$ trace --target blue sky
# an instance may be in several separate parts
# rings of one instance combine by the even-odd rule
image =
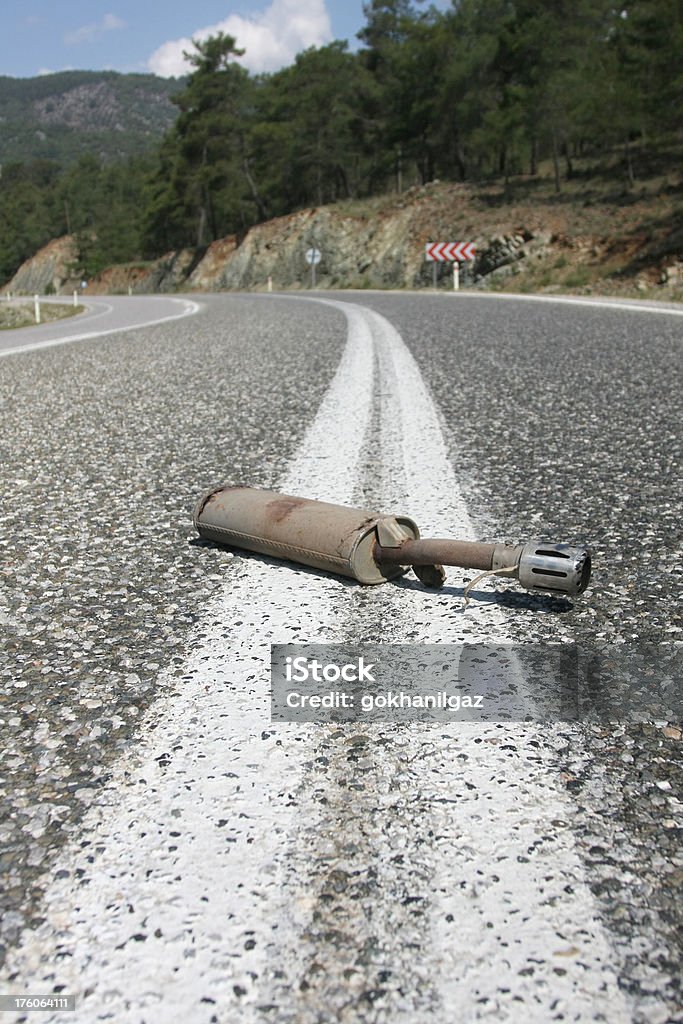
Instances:
[[[145,0],[28,0],[2,0],[2,32],[0,36],[0,75],[23,77],[71,68],[96,70],[106,68],[122,71],[152,71],[165,75],[183,73],[182,49],[188,47],[190,38],[221,29],[235,36],[247,51],[243,62],[254,71],[269,71],[290,63],[299,50],[340,38],[355,44],[355,33],[364,25],[363,0],[189,0],[166,0],[162,3]],[[437,4],[446,7],[446,0]]]

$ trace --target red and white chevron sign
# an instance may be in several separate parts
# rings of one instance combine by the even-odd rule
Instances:
[[[475,258],[475,247],[474,243],[468,242],[428,242],[426,245],[426,260],[431,262],[464,261]]]

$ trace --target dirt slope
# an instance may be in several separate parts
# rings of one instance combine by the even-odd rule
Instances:
[[[110,268],[89,283],[89,293],[147,292],[185,290],[266,289],[270,277],[274,289],[310,287],[311,275],[304,254],[313,245],[323,253],[315,281],[320,288],[415,288],[431,286],[433,267],[423,259],[426,241],[474,241],[478,258],[463,269],[461,283],[466,287],[519,291],[591,293],[646,296],[663,299],[683,299],[683,206],[680,180],[656,179],[635,190],[574,183],[557,195],[547,182],[530,179],[517,181],[507,194],[499,184],[480,187],[435,182],[408,190],[403,194],[300,211],[253,227],[241,241],[233,236],[214,242],[205,253],[170,253],[155,262]],[[26,264],[6,287],[12,291],[40,291],[38,281],[48,283],[55,242],[32,259],[30,275]],[[438,267],[440,287],[451,287],[451,267]],[[57,292],[72,287],[55,269],[51,283]]]

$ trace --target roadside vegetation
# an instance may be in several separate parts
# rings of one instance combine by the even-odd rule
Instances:
[[[0,305],[0,330],[15,329],[35,325],[35,315],[33,302],[29,303],[11,304],[3,301]],[[52,302],[50,303],[41,303],[40,310],[41,322],[49,322],[67,318],[82,313],[85,308],[81,305],[76,306]]]
[[[502,204],[518,202],[522,190],[532,198],[536,183],[542,182],[560,202],[582,204],[590,192],[635,196],[656,179],[666,197],[680,197],[683,93],[683,9],[677,0],[564,0],[548,5],[529,0],[457,0],[448,11],[426,10],[406,0],[369,0],[358,53],[339,41],[300,54],[293,65],[270,75],[251,75],[238,63],[239,41],[223,34],[193,45],[191,75],[173,99],[179,116],[155,153],[108,165],[88,154],[69,167],[46,160],[4,166],[0,183],[0,280],[9,278],[20,264],[53,237],[68,233],[77,236],[81,261],[75,272],[89,278],[111,264],[155,258],[172,249],[194,248],[200,252],[214,240],[232,234],[241,237],[256,223],[306,207],[379,197],[438,179],[488,189],[494,182]]]

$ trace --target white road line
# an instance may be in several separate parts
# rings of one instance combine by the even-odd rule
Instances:
[[[617,309],[625,311],[664,315],[683,316],[683,308],[678,308],[652,304],[640,303],[635,300],[629,301],[612,300],[606,297],[602,299],[588,299],[577,297],[567,297],[503,293],[496,293],[468,291],[460,291],[451,293],[443,293],[445,298],[453,298],[457,301],[468,298],[552,303],[579,306],[595,307],[603,309]]]
[[[433,939],[440,966],[437,980],[443,1007],[465,1007],[467,1019],[520,1020],[520,1006],[524,1006],[524,1020],[546,1024],[563,1007],[569,1020],[631,1022],[631,1012],[617,985],[611,951],[567,824],[572,816],[571,800],[560,790],[552,754],[544,744],[542,730],[519,723],[502,731],[492,726],[431,727],[435,753],[424,757],[416,784],[429,789],[434,797],[433,834],[443,836],[435,863],[432,916]],[[393,326],[375,313],[368,314],[382,360],[391,365],[392,384],[385,413],[388,425],[400,424],[407,493],[413,496],[409,509],[426,534],[475,536],[447,451],[437,409],[410,353]],[[421,620],[420,643],[441,643],[460,639],[482,643],[511,642],[508,616],[494,605],[476,605],[459,616],[451,601],[431,601],[428,615],[420,614],[416,591],[403,595],[387,587],[386,594],[393,599],[397,639]],[[515,757],[500,748],[513,745]]]
[[[112,312],[114,308],[112,304],[101,300],[95,300],[91,299],[80,303],[85,306],[87,312],[82,318],[79,316],[76,322],[83,322],[85,319],[89,325],[94,321],[98,320]],[[63,325],[65,321],[57,321],[52,323],[55,326]],[[49,299],[54,304],[58,304],[58,300]],[[26,330],[31,331],[34,327],[30,327]],[[43,324],[43,329],[47,324]]]
[[[134,324],[110,329],[85,332],[17,346],[7,349],[0,349],[0,357],[18,354],[80,341],[103,337],[114,334],[124,333],[181,319],[187,316],[196,314],[201,308],[200,304],[190,300],[172,298],[171,302],[182,303],[183,309],[179,313]],[[106,310],[98,315],[98,317],[106,314]]]
[[[246,1020],[267,967],[270,946],[288,918],[277,876],[288,836],[296,831],[297,808],[292,797],[299,783],[307,731],[295,725],[270,729],[268,665],[271,643],[341,638],[333,607],[346,590],[342,582],[308,573],[304,579],[290,568],[251,559],[229,572],[226,588],[206,610],[205,625],[180,679],[165,681],[178,692],[155,703],[146,732],[86,820],[76,840],[59,861],[69,878],[48,884],[46,924],[22,937],[22,947],[9,957],[10,969],[19,973],[9,991],[43,990],[54,974],[69,992],[93,994],[79,1001],[88,1021],[109,1011],[117,1022],[163,1021],[197,1024],[210,1021],[216,1005],[201,999],[214,999]],[[373,388],[373,341],[363,319],[357,318],[335,377],[279,489],[349,502],[370,417]],[[86,834],[105,849],[91,868],[78,841]],[[86,870],[87,886],[74,880],[78,868]],[[65,1015],[48,1018],[74,1024]]]
[[[298,850],[290,855],[289,901],[296,907],[310,903],[316,887],[315,862],[343,875],[382,858],[387,891],[368,914],[338,899],[328,917],[324,900],[315,905],[318,932],[348,930],[347,915],[357,939],[350,949],[317,949],[305,916],[292,946],[279,949],[278,961],[285,966],[306,957],[325,980],[316,992],[315,975],[306,977],[308,989],[301,995],[295,978],[288,978],[287,991],[298,1001],[282,1019],[313,1024],[328,992],[351,990],[358,974],[353,964],[364,948],[378,947],[375,959],[390,973],[402,972],[404,1004],[382,1007],[391,1019],[484,1020],[519,1021],[521,1006],[528,1024],[545,1024],[562,1009],[565,1019],[625,1024],[633,1018],[618,986],[610,949],[569,829],[571,801],[559,787],[554,762],[540,729],[523,724],[508,726],[434,724],[404,731],[401,748],[384,740],[373,749],[375,780],[394,779],[390,792],[355,793],[356,813],[344,809],[341,823],[334,815],[335,792],[311,794],[301,818],[308,824]],[[412,514],[426,534],[474,539],[474,531],[448,455],[437,408],[412,356],[391,323],[373,311],[323,299],[355,321],[361,314],[370,327],[378,354],[381,401],[380,432],[377,444],[384,468],[383,508]],[[463,616],[461,602],[455,596],[388,586],[378,591],[371,612],[386,623],[386,641],[403,642],[410,635],[422,644],[451,642],[510,643],[509,622],[496,605],[474,604]],[[420,817],[409,819],[398,849],[409,850],[418,895],[428,896],[430,937],[417,943],[410,916],[401,917],[389,894],[406,886],[405,876],[391,874],[393,818],[419,799]],[[391,929],[403,929],[417,948],[410,963]],[[358,852],[349,860],[334,842],[348,820],[349,834],[342,838]],[[439,836],[429,857],[419,836]],[[277,987],[270,1002],[286,1003]],[[340,757],[339,778],[346,769]]]

